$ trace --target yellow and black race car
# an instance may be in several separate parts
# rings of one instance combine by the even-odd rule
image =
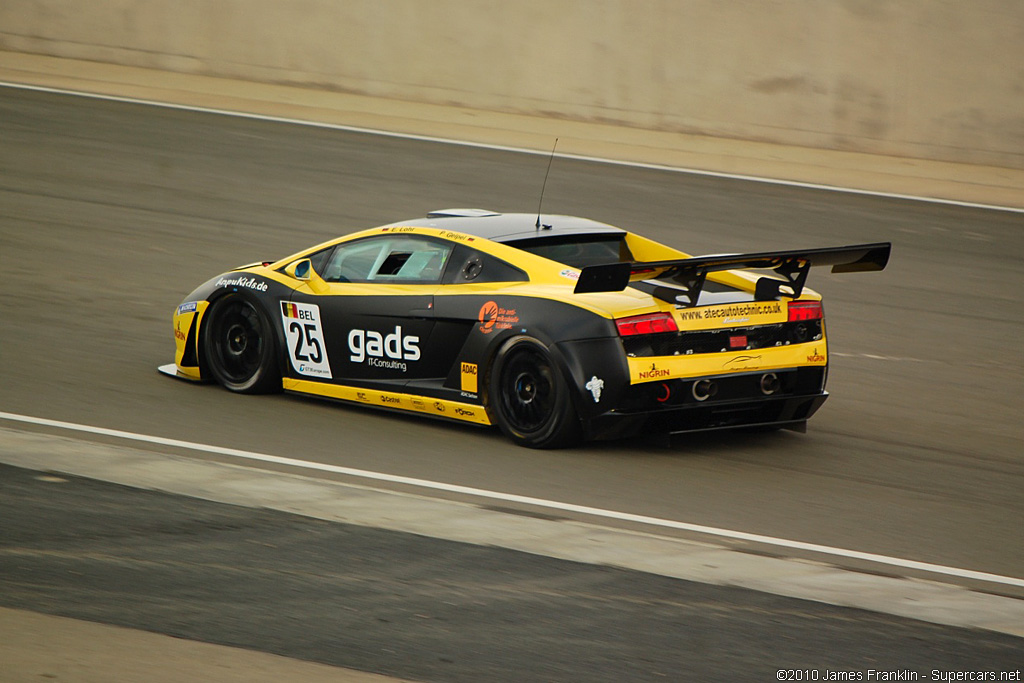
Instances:
[[[883,270],[890,254],[890,243],[792,251],[694,257],[622,229],[582,218],[454,209],[337,238],[275,262],[251,264],[215,277],[191,293],[174,311],[175,363],[159,368],[166,374],[197,381],[214,380],[234,392],[253,393],[285,390],[500,428],[513,442],[538,449],[565,446],[584,438],[613,438],[643,431],[668,433],[759,425],[800,429],[825,400],[828,359],[821,297],[804,286],[810,267],[831,265],[834,273]]]

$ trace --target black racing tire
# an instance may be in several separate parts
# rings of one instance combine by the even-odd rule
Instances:
[[[521,336],[510,339],[496,354],[489,374],[488,399],[492,414],[501,431],[519,446],[542,449],[564,448],[578,443],[582,435],[581,423],[575,411],[563,372],[544,345],[530,337]]]
[[[202,347],[205,366],[216,381],[230,391],[249,394],[271,393],[282,389],[281,377],[276,338],[270,321],[263,310],[246,297],[239,294],[229,294],[214,302],[205,316],[202,338]]]

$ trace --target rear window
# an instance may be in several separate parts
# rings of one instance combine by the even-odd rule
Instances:
[[[547,238],[532,238],[508,242],[506,244],[574,268],[580,269],[586,266],[619,262],[630,262],[634,260],[623,235],[568,236]]]

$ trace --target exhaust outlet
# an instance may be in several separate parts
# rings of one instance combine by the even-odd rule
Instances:
[[[760,381],[760,388],[763,394],[767,396],[772,395],[778,391],[781,385],[780,381],[777,375],[773,373],[767,373],[762,375]]]
[[[695,400],[701,402],[716,395],[718,391],[718,385],[710,380],[699,380],[693,383],[691,392]]]

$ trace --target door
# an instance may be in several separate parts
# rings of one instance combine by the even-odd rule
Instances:
[[[395,233],[359,239],[337,245],[322,262],[321,270],[295,291],[290,302],[282,304],[282,314],[288,348],[291,376],[302,379],[358,386],[378,385],[382,388],[399,388],[408,382],[446,376],[448,370],[441,355],[432,351],[427,343],[434,326],[434,297],[452,249],[451,243],[430,237]]]

